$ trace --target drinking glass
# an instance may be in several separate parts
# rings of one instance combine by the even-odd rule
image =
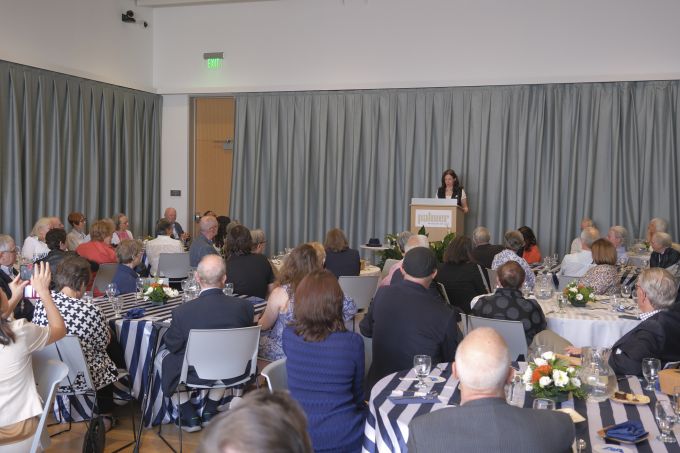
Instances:
[[[542,398],[538,398],[533,401],[533,408],[535,409],[546,410],[555,410],[555,403],[553,400],[549,399]]]
[[[532,289],[529,283],[525,281],[522,286],[522,290],[523,298],[527,299],[531,294],[531,291]]]
[[[418,379],[418,382],[415,387],[421,390],[427,388],[423,380],[428,376],[431,369],[431,357],[427,355],[415,355],[413,361],[415,374]]]
[[[521,380],[521,375],[515,374],[512,381],[505,386],[506,402],[511,405],[518,407],[523,407],[525,387]]]
[[[186,302],[189,300],[188,296],[189,296],[188,292],[191,284],[190,278],[187,278],[181,281],[182,297],[182,302]]]
[[[533,361],[537,358],[540,358],[543,354],[544,353],[550,350],[547,346],[543,345],[535,345],[530,350],[528,354],[529,360],[529,361]]]
[[[82,300],[87,303],[92,303],[93,298],[93,294],[92,291],[85,291],[82,296]]]
[[[649,260],[647,259],[642,259],[641,262],[641,268],[644,269],[648,268],[649,266]]]
[[[671,404],[667,401],[657,401],[655,405],[655,417],[661,434],[657,436],[657,439],[665,443],[675,443],[675,439],[671,434],[676,417],[675,413]]]
[[[120,316],[122,309],[122,305],[123,305],[121,300],[120,297],[116,296],[110,296],[110,301],[116,317],[120,317]]]
[[[626,299],[629,299],[631,295],[631,290],[630,286],[626,285],[622,285],[621,288],[621,296]]]
[[[655,358],[643,358],[642,363],[642,371],[646,381],[647,381],[647,385],[644,388],[644,390],[651,391],[655,391],[655,384],[658,378],[658,373],[661,367],[660,360]]]
[[[109,300],[118,293],[118,289],[116,284],[114,283],[109,283],[106,288],[105,292]]]
[[[566,312],[565,307],[567,303],[567,299],[565,295],[561,293],[558,296],[558,313],[564,313]]]
[[[676,416],[676,423],[680,423],[680,386],[674,386],[673,389],[672,394],[669,395],[671,403],[672,403]]]
[[[143,290],[144,284],[145,283],[144,278],[137,278],[136,281],[136,287],[135,300],[138,301]]]
[[[233,294],[233,283],[225,283],[225,285],[223,289],[223,293],[228,296],[232,296]]]

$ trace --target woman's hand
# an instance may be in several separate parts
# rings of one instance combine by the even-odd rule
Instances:
[[[50,267],[48,263],[41,262],[35,264],[33,268],[33,275],[31,279],[31,285],[41,297],[45,294],[50,294],[49,288],[51,280],[51,272]]]

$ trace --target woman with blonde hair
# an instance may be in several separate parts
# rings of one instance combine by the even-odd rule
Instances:
[[[29,236],[24,241],[22,249],[22,256],[27,260],[34,262],[44,257],[51,251],[45,242],[45,237],[48,231],[54,228],[58,227],[59,221],[56,217],[41,217],[34,225]]]
[[[111,245],[116,246],[122,241],[127,239],[131,240],[134,239],[132,232],[128,229],[129,227],[129,220],[127,216],[123,213],[118,213],[113,219],[115,227],[115,231],[113,233],[111,241]]]

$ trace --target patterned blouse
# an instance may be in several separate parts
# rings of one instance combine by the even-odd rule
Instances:
[[[502,265],[508,261],[512,260],[517,262],[524,269],[525,273],[525,280],[533,289],[535,282],[535,276],[532,270],[528,264],[523,258],[519,256],[513,251],[509,249],[505,249],[494,256],[491,269],[495,270]]]
[[[282,345],[283,332],[285,327],[294,321],[294,295],[289,284],[282,286],[289,298],[288,306],[286,312],[280,312],[276,321],[270,330],[262,332],[260,338],[259,351],[258,356],[267,360],[273,361],[286,357]],[[343,319],[347,321],[351,320],[357,312],[357,307],[353,300],[347,297],[343,297]]]
[[[52,292],[53,299],[65,322],[67,329],[67,333],[78,336],[85,356],[94,385],[98,389],[117,381],[117,367],[108,355],[106,350],[109,339],[109,330],[104,316],[98,307],[90,303],[77,299],[69,297],[61,293]],[[46,326],[48,322],[44,305],[39,301],[36,305],[33,323]]]
[[[592,287],[596,295],[617,295],[620,291],[620,279],[617,267],[613,265],[601,264],[602,265],[597,265],[589,269],[584,276],[579,279],[578,283],[587,286]]]

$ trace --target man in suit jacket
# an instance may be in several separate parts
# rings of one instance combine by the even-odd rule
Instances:
[[[14,267],[17,259],[17,251],[14,239],[8,235],[0,235],[0,291],[4,292],[8,300],[13,296],[9,285],[18,273]],[[23,319],[32,320],[34,311],[34,305],[29,299],[23,298],[17,303],[13,311],[15,319]]]
[[[200,220],[200,233],[192,242],[189,250],[190,256],[190,263],[192,267],[196,267],[203,257],[210,254],[219,254],[213,243],[213,238],[217,235],[218,227],[218,223],[216,218],[212,216],[203,216]]]
[[[459,345],[452,368],[454,376],[458,378],[461,395],[461,406],[442,409],[416,418],[409,424],[408,450],[413,453],[424,452],[432,453],[455,451],[463,451],[467,453],[483,453],[501,451],[505,453],[521,453],[570,452],[574,437],[574,426],[569,416],[560,412],[520,408],[506,404],[504,385],[512,380],[515,371],[510,367],[509,351],[503,338],[491,328],[479,328],[470,332]]]
[[[185,241],[191,236],[184,231],[181,225],[176,221],[177,215],[176,209],[171,207],[167,207],[164,212],[164,218],[169,221],[172,225],[172,233],[171,238]]]
[[[246,300],[224,295],[222,289],[226,280],[226,272],[224,260],[218,255],[208,255],[202,259],[198,266],[197,277],[202,291],[196,299],[178,307],[173,311],[171,325],[164,337],[164,345],[170,353],[162,359],[162,388],[165,395],[170,395],[177,388],[189,333],[193,329],[218,329],[247,327],[254,324],[254,312],[252,304]],[[205,425],[216,415],[219,403],[224,394],[224,389],[211,389],[201,419],[185,393],[178,396],[182,414],[182,428],[189,432],[201,430],[201,424]],[[190,372],[187,380],[197,383],[206,383],[195,375]],[[217,351],[229,345],[220,345]]]
[[[490,234],[487,228],[483,226],[479,226],[473,232],[472,238],[475,247],[472,252],[472,257],[474,261],[487,269],[491,268],[494,256],[506,248],[501,245],[496,245],[490,244]]]
[[[637,279],[637,304],[641,311],[640,318],[644,321],[622,337],[613,345],[609,363],[617,374],[642,375],[641,364],[642,359],[648,357],[659,358],[663,367],[667,362],[680,361],[680,308],[674,302],[677,292],[677,285],[674,278],[667,270],[660,268],[650,268],[643,271]]]

